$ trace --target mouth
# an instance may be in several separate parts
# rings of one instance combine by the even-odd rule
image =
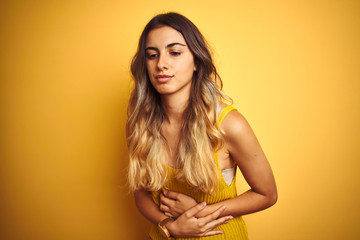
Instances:
[[[173,78],[174,75],[156,75],[155,78],[159,81],[157,82],[164,83],[168,81],[172,78]]]

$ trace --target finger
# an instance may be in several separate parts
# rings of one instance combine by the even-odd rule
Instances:
[[[202,220],[206,223],[208,223],[218,218],[222,212],[226,209],[226,206],[222,206],[217,209],[217,210],[210,214],[202,218]]]
[[[161,193],[160,195],[160,199],[161,203],[162,203],[168,206],[173,206],[173,205],[175,201],[175,200],[172,199],[165,196]]]
[[[211,222],[206,225],[207,229],[210,230],[214,229],[219,226],[226,223],[230,220],[234,218],[231,216],[226,216],[215,220]]]
[[[210,236],[214,235],[223,234],[223,231],[215,230],[207,232],[202,236]]]
[[[163,212],[170,212],[170,208],[167,206],[163,204],[160,204],[160,210]]]
[[[176,200],[181,193],[171,191],[167,190],[163,192],[164,194],[167,198],[172,198],[170,199]]]
[[[203,203],[200,203],[191,208],[184,213],[186,217],[191,218],[193,217],[200,212],[206,207],[206,202],[201,202]]]
[[[160,194],[160,202],[162,203],[164,198],[166,197],[164,195],[161,191]]]
[[[169,217],[173,218],[173,215],[169,212],[165,212],[164,214]]]

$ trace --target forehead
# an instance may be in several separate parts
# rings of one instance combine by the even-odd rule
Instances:
[[[152,46],[155,47],[164,47],[172,43],[181,43],[186,45],[186,42],[182,34],[173,28],[168,26],[163,26],[158,28],[157,28],[150,31],[146,39],[146,47]]]

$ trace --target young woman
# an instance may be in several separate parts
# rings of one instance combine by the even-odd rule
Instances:
[[[146,26],[141,35],[137,51],[132,61],[131,70],[136,85],[129,100],[127,130],[127,140],[130,160],[128,177],[130,188],[134,193],[136,204],[139,210],[153,225],[150,231],[150,238],[154,240],[174,237],[181,239],[247,239],[247,230],[241,216],[267,208],[274,204],[277,199],[276,184],[269,164],[253,132],[244,117],[234,108],[224,103],[232,101],[221,91],[222,83],[216,71],[204,38],[194,24],[182,15],[174,13],[156,15]],[[240,170],[251,188],[237,197],[235,179],[237,166]]]

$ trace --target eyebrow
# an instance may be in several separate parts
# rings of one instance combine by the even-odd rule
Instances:
[[[175,45],[186,46],[186,45],[181,43],[175,42],[176,43],[171,43],[165,46],[167,47],[164,48],[169,48],[175,46]],[[145,52],[147,50],[154,50],[158,51],[158,48],[154,47],[149,47],[145,48]]]

